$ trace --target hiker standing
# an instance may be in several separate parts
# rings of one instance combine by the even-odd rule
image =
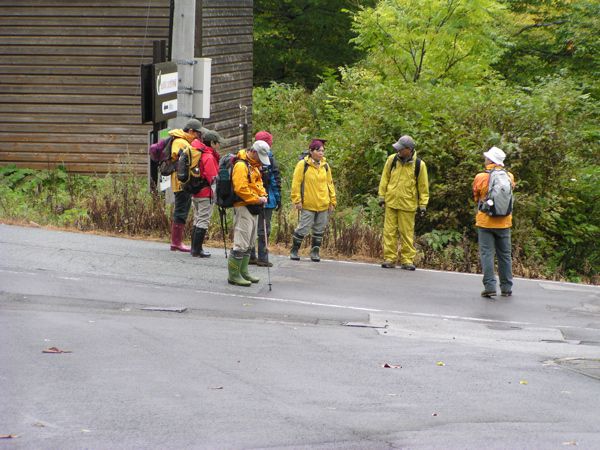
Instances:
[[[398,257],[398,235],[400,235],[401,253],[401,269],[415,271],[414,259],[416,252],[414,241],[415,215],[418,209],[421,216],[425,215],[429,198],[428,175],[425,163],[417,158],[414,140],[409,136],[405,135],[392,145],[397,153],[390,155],[387,159],[383,169],[378,192],[380,206],[385,206],[385,215],[383,233],[383,243],[384,261],[381,268],[394,268]]]
[[[329,215],[336,208],[336,195],[331,170],[324,156],[324,140],[314,139],[310,142],[308,154],[297,163],[294,171],[291,192],[291,201],[295,208],[300,211],[299,223],[292,236],[292,247],[290,253],[290,259],[300,261],[299,250],[304,238],[310,231],[312,235],[312,239],[310,257],[313,262],[320,262],[319,252]]]
[[[485,171],[477,174],[473,182],[473,196],[478,205],[478,210],[476,214],[476,225],[478,232],[479,253],[483,274],[483,281],[484,289],[480,295],[489,298],[496,295],[496,280],[494,270],[494,253],[497,257],[501,296],[511,296],[513,283],[512,270],[511,239],[512,215],[512,188],[514,188],[514,177],[512,173],[505,171],[504,166],[505,153],[497,147],[491,147],[488,151],[483,153],[485,160]],[[503,171],[508,175],[506,195],[510,189],[510,196],[505,201],[497,197],[496,202],[504,202],[510,206],[504,210],[509,214],[496,216],[490,208],[495,203],[488,198],[488,189],[492,171]]]
[[[175,251],[190,252],[191,249],[182,243],[185,225],[191,205],[191,194],[183,191],[175,171],[171,176],[171,187],[175,197],[175,201],[171,231],[171,250]],[[171,149],[171,157],[173,161],[177,161],[180,150],[185,150],[191,143],[195,139],[201,139],[202,124],[196,119],[190,119],[183,129],[179,129],[171,130],[168,134],[174,137]]]
[[[271,221],[274,210],[279,210],[281,206],[281,180],[280,171],[276,160],[272,152],[272,147],[273,137],[268,131],[258,131],[255,136],[256,141],[261,140],[266,142],[271,148],[268,153],[270,164],[261,168],[261,177],[268,197],[268,201],[265,205],[258,220],[258,259],[256,256],[256,248],[254,245],[251,250],[250,264],[255,264],[259,266],[265,266],[272,267],[272,263],[269,260],[267,252],[267,244],[271,229]]]
[[[240,150],[237,154],[237,160],[234,164],[232,172],[232,183],[234,192],[241,200],[234,203],[234,236],[233,249],[228,260],[228,283],[242,286],[249,286],[253,283],[257,283],[259,279],[249,275],[248,266],[252,244],[256,241],[258,220],[258,216],[267,202],[267,195],[262,182],[260,169],[262,165],[270,165],[268,154],[270,147],[266,142],[258,140],[247,150]]]
[[[203,250],[203,245],[212,214],[214,203],[214,193],[212,187],[213,180],[218,174],[219,161],[220,157],[218,152],[221,144],[224,140],[218,132],[211,130],[205,130],[202,134],[202,143],[198,140],[194,140],[191,145],[197,151],[192,153],[193,157],[191,165],[194,167],[198,166],[207,185],[198,192],[192,196],[192,204],[194,220],[194,226],[192,232],[192,239],[191,256],[196,257],[206,258],[211,256],[209,252]]]

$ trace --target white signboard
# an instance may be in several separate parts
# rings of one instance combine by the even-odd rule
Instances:
[[[160,70],[157,76],[156,88],[157,90],[157,95],[165,95],[170,93],[177,92],[178,86],[178,72],[163,74]]]

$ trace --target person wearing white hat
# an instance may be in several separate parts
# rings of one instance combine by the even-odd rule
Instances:
[[[251,149],[241,150],[237,153],[237,161],[234,165],[232,172],[232,182],[233,190],[240,200],[234,203],[234,233],[233,248],[228,263],[228,283],[243,286],[249,286],[253,283],[258,283],[259,279],[249,274],[248,267],[251,249],[255,242],[257,237],[258,216],[268,199],[261,177],[261,167],[270,165],[269,154],[270,146],[264,141],[258,140],[253,143]]]
[[[494,146],[484,153],[485,161],[485,171],[477,174],[473,182],[473,193],[474,199],[478,206],[476,217],[476,225],[478,232],[479,253],[483,274],[483,280],[484,289],[481,293],[482,297],[490,298],[497,295],[496,288],[496,280],[494,270],[494,255],[497,255],[501,295],[507,297],[512,295],[513,278],[512,273],[511,237],[512,217],[512,200],[507,215],[496,215],[491,213],[485,203],[490,201],[488,197],[488,188],[492,171],[501,171],[506,180],[507,189],[510,184],[511,198],[514,185],[514,176],[503,168],[506,155],[500,148]]]

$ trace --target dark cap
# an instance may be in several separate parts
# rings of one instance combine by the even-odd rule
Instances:
[[[193,130],[198,132],[202,132],[203,128],[201,122],[197,119],[190,119],[186,124],[184,127],[184,130]]]
[[[205,129],[202,133],[202,140],[205,142],[216,142],[221,144],[225,142],[225,139],[217,131],[213,130]]]

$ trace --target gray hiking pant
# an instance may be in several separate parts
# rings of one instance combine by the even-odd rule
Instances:
[[[479,253],[483,274],[483,283],[485,291],[496,291],[496,280],[494,272],[494,255],[497,255],[500,286],[501,292],[511,292],[513,284],[511,246],[511,228],[498,229],[478,228]]]

